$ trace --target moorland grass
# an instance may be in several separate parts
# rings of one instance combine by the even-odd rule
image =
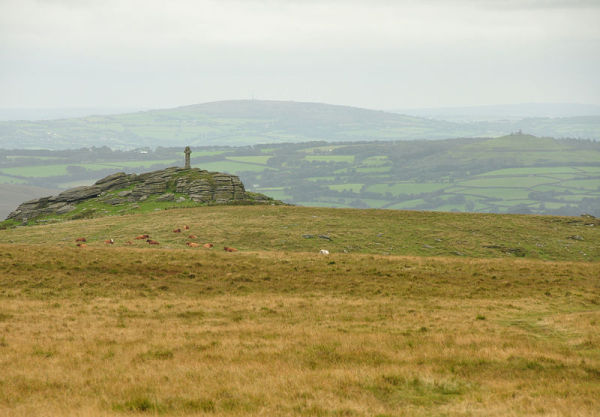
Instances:
[[[129,415],[292,416],[594,416],[600,406],[600,270],[597,220],[583,217],[515,216],[327,209],[268,206],[218,207],[170,210],[0,230],[0,416],[125,416]],[[187,224],[198,242],[211,241],[217,245],[213,250],[185,247],[188,236],[171,230]],[[145,232],[161,242],[157,249],[132,238]],[[86,248],[75,247],[74,239],[84,235],[88,240]],[[240,252],[224,253],[220,246],[236,246]],[[322,246],[333,252],[328,256],[317,255]],[[115,238],[115,245],[105,245],[104,239]]]
[[[218,246],[229,246],[248,251],[266,250],[316,252],[323,247],[333,253],[355,253],[492,258],[522,256],[534,259],[600,261],[600,220],[583,217],[449,213],[409,211],[342,209],[277,206],[211,206],[180,209],[163,210],[158,202],[155,207],[145,207],[155,211],[139,214],[112,216],[22,228],[0,230],[0,243],[51,244],[65,246],[74,246],[74,239],[81,236],[87,237],[89,246],[104,246],[104,240],[112,238],[119,247],[131,240],[135,247],[151,249],[144,241],[132,240],[139,234],[148,233],[165,248],[186,248],[187,234],[176,234],[171,231],[188,224],[201,243],[210,242]]]
[[[405,257],[342,253],[324,257],[312,253],[200,251],[91,246],[85,249],[47,245],[0,245],[0,414],[7,416],[111,415],[318,416],[438,416],[596,415],[600,402],[600,286],[600,264],[591,262],[560,262],[523,259],[485,259]]]

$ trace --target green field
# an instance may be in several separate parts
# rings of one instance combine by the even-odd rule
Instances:
[[[223,172],[230,173],[253,172],[262,172],[271,168],[256,164],[240,162],[224,160],[225,161],[209,162],[197,164],[199,168],[210,171]]]
[[[119,170],[135,168],[145,168],[154,165],[162,165],[171,166],[175,164],[175,160],[153,160],[149,161],[127,161],[113,162],[78,164],[64,164],[42,165],[27,166],[10,168],[3,168],[0,172],[15,177],[34,178],[59,176],[68,175],[68,166],[83,168],[90,171],[97,171],[105,169],[110,169]]]
[[[361,189],[364,184],[337,184],[333,185],[329,185],[329,188],[336,191],[348,191],[358,193]]]
[[[168,159],[164,160],[154,160],[134,161],[130,161],[107,163],[100,164],[97,166],[110,166],[130,168],[139,167],[149,167],[153,165],[165,165],[174,166],[178,161],[174,159]]]
[[[541,175],[567,174],[572,175],[576,175],[584,171],[592,170],[589,172],[600,172],[600,167],[598,170],[594,167],[572,167],[566,166],[564,167],[538,167],[516,168],[503,169],[484,173],[482,176],[518,176]]]
[[[11,184],[20,184],[18,183],[24,184],[28,182],[25,179],[17,178],[10,176],[0,175],[0,183]]]
[[[406,195],[426,193],[440,190],[448,186],[444,184],[434,183],[396,183],[392,184],[375,184],[368,187],[367,191],[383,194],[390,193],[396,195],[408,194]]]
[[[49,177],[65,175],[67,174],[67,164],[57,164],[55,165],[25,166],[21,167],[9,168],[3,168],[0,172],[9,175],[17,177]]]
[[[500,176],[477,178],[457,183],[457,185],[471,187],[483,187],[487,188],[506,187],[512,187],[517,186],[521,188],[527,188],[534,187],[538,185],[545,185],[559,182],[558,180],[542,176],[510,176],[498,177]]]
[[[385,164],[389,162],[388,157],[386,156],[374,156],[364,159],[361,163],[361,165],[374,165],[376,166]]]
[[[356,167],[356,172],[361,173],[378,173],[389,172],[392,168],[388,166],[369,166],[363,167],[365,166],[361,166],[357,168]]]
[[[61,159],[60,157],[48,156],[36,156],[32,158],[37,160],[44,161],[48,161],[54,160]],[[9,155],[5,157],[10,160],[29,159],[33,157],[26,155],[25,155]]]
[[[342,162],[353,163],[355,156],[353,155],[308,155],[303,158],[308,161],[327,162]]]
[[[258,155],[256,156],[231,156],[227,157],[227,159],[232,161],[249,163],[254,164],[265,165],[271,157],[272,156],[266,156]]]
[[[593,179],[577,180],[565,181],[561,182],[561,186],[568,188],[580,190],[596,191],[600,191],[600,177]]]

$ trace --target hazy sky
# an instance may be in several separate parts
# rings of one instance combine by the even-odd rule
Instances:
[[[0,0],[0,107],[167,107],[225,99],[254,98],[325,102],[383,109],[530,102],[572,102],[600,104],[600,0],[366,0],[214,0]]]

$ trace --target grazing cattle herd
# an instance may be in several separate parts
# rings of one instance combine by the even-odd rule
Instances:
[[[158,241],[151,239],[149,234],[144,233],[139,235],[134,238],[136,240],[145,240],[150,245],[161,245]],[[186,245],[191,248],[195,248],[202,247],[207,249],[211,249],[214,247],[213,243],[206,243],[202,244],[195,242],[187,241]],[[85,243],[88,240],[84,237],[79,237],[75,239],[76,247],[83,248],[89,246]],[[224,246],[223,249],[226,252],[237,252],[238,250],[232,247]],[[107,245],[111,245],[115,244],[115,240],[111,238],[103,241]],[[322,255],[329,255],[329,251],[325,249],[321,249],[319,253]],[[196,239],[199,237],[193,233],[187,236],[188,239]],[[126,245],[133,245],[134,243],[130,240],[122,242]],[[175,233],[181,233],[183,229],[177,228],[172,230]],[[185,230],[190,230],[190,226],[186,225],[182,228]]]
[[[150,235],[145,233],[139,235],[134,238],[136,240],[144,240],[150,245],[160,245],[159,242],[150,238]],[[208,249],[215,247],[212,243],[208,243],[202,244],[188,241],[186,244],[189,247],[193,248],[202,247]],[[79,237],[75,239],[77,247],[83,248],[87,247],[87,243],[86,245],[87,239],[84,237]],[[112,238],[103,241],[107,245],[113,245],[116,241]],[[230,252],[234,252],[238,250],[233,248],[225,246],[223,251]],[[188,235],[188,239],[197,239],[199,236],[192,234]],[[181,233],[183,228],[172,229],[174,233]],[[130,240],[123,242],[126,245],[133,245],[134,243]],[[190,230],[190,225],[184,225],[183,230]]]

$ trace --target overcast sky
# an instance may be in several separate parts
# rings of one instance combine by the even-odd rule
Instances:
[[[217,100],[249,98],[323,102],[381,109],[534,102],[570,102],[600,104],[600,0],[366,0],[162,0],[0,0],[0,107],[101,107],[162,108]]]

